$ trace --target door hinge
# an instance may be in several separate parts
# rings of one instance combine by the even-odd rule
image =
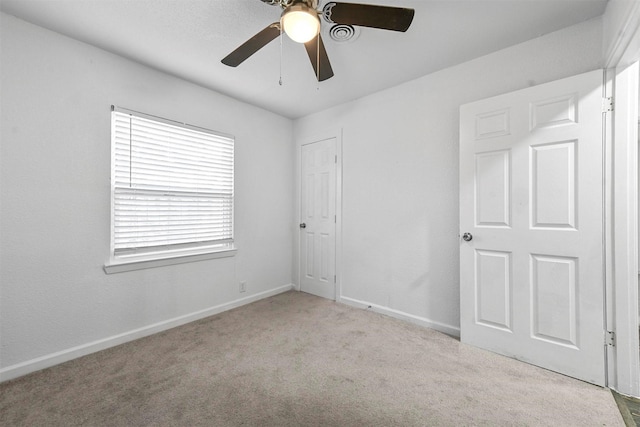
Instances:
[[[605,97],[607,98],[603,98],[603,113],[610,112],[614,110],[614,102],[612,97]]]
[[[615,336],[615,332],[613,331],[606,331],[606,335],[605,339],[606,341],[606,345],[610,346],[615,347],[616,343]]]
[[[335,159],[334,161],[337,165],[337,155],[335,155],[334,159]]]
[[[334,283],[336,283],[336,275],[334,275]]]
[[[334,215],[334,223],[337,223],[337,215]]]

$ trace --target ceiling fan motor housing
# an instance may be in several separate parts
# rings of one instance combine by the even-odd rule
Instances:
[[[293,3],[302,3],[306,4],[309,8],[316,9],[318,5],[318,0],[293,0]]]
[[[284,9],[295,4],[301,3],[313,9],[317,8],[318,0],[260,0],[267,4],[272,6],[277,5]]]

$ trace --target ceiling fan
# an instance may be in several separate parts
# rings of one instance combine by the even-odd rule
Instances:
[[[321,23],[320,14],[329,24],[359,26],[403,32],[407,31],[414,17],[414,9],[364,4],[333,2],[327,2],[321,11],[317,10],[318,0],[260,0],[267,4],[280,6],[283,10],[280,21],[270,24],[220,61],[227,66],[236,67],[284,32],[294,41],[304,44],[318,81],[323,81],[331,78],[334,74],[320,34]]]

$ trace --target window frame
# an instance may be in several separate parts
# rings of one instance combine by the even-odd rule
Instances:
[[[110,142],[111,146],[110,167],[110,234],[109,259],[104,265],[104,272],[109,274],[203,260],[230,257],[234,256],[237,251],[234,240],[235,230],[235,138],[231,135],[192,125],[112,105],[110,116]],[[118,254],[115,247],[115,233],[116,229],[115,218],[116,202],[115,198],[116,186],[116,153],[115,130],[116,124],[115,113],[125,114],[168,125],[209,134],[218,137],[230,139],[234,144],[231,208],[231,227],[232,231],[230,241],[221,242],[208,245],[196,245],[192,246],[176,245],[172,247],[133,250]]]

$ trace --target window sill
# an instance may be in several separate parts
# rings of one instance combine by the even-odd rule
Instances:
[[[111,274],[129,271],[145,269],[199,261],[236,256],[237,248],[226,248],[224,249],[212,250],[204,252],[172,254],[167,253],[160,255],[131,256],[127,257],[117,258],[106,263],[103,268],[106,274]]]

